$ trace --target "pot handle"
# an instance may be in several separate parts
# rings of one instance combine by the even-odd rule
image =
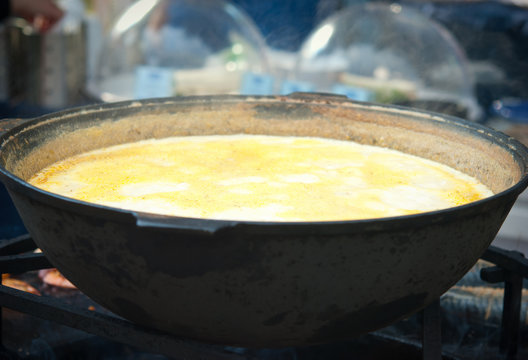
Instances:
[[[31,120],[33,119],[21,118],[15,118],[11,119],[7,118],[8,119],[1,119],[0,122],[0,136],[4,134],[6,132],[15,127]]]
[[[169,216],[141,213],[134,213],[136,220],[136,225],[140,228],[146,229],[167,230],[178,230],[182,232],[205,235],[212,236],[217,234],[221,230],[232,228],[240,224],[240,222],[232,221],[204,219],[182,218],[176,218],[173,216]]]

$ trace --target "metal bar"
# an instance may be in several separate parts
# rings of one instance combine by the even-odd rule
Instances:
[[[176,359],[225,360],[231,359],[236,360],[248,359],[247,357],[232,353],[226,353],[221,346],[206,345],[179,338],[154,330],[145,328],[117,317],[71,306],[56,299],[35,295],[1,285],[0,290],[0,306],[41,318],[74,328],[121,343],[172,357]]]
[[[481,257],[481,259],[492,262],[497,265],[510,272],[518,274],[525,278],[528,278],[528,259],[525,258],[523,254],[517,251],[507,250],[499,248],[494,246],[490,246]]]
[[[9,239],[2,239],[0,242],[0,273],[5,274],[5,273],[16,274],[34,270],[49,268],[53,267],[47,259],[42,253],[23,253],[37,249],[36,246],[30,235],[26,234],[15,238]]]
[[[504,292],[499,349],[502,354],[505,354],[507,359],[514,359],[518,351],[518,347],[520,334],[520,322],[523,282],[523,278],[528,278],[528,261],[521,252],[501,249],[490,245],[490,247],[481,258],[491,262],[498,266],[491,267],[481,270],[481,277],[483,280],[491,283],[504,282]]]
[[[505,281],[507,272],[502,268],[497,266],[491,266],[493,267],[482,268],[480,272],[480,278],[485,281],[492,284],[504,282]]]
[[[517,354],[520,334],[520,325],[521,303],[522,297],[523,279],[520,275],[509,273],[505,282],[503,305],[503,310],[501,327],[500,346],[500,351],[506,354],[507,359],[514,359]]]
[[[32,238],[28,233],[23,235],[9,239],[0,239],[0,255],[3,256],[7,255],[20,254],[26,252],[35,250],[37,247]]]
[[[441,360],[442,358],[441,322],[440,303],[440,299],[436,299],[435,301],[422,310],[422,356],[423,360]]]
[[[4,349],[3,336],[3,315],[4,315],[3,311],[3,307],[0,306],[0,350],[2,350]],[[1,274],[0,275],[0,286],[4,287],[3,286],[3,280]]]
[[[0,256],[0,273],[5,274],[5,273],[16,274],[34,270],[44,269],[53,267],[50,263],[48,259],[41,253],[31,253],[27,254],[15,255],[4,256]]]

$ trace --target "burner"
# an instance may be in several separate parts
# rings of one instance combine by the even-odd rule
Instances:
[[[356,359],[390,358],[395,359],[468,359],[472,356],[447,353],[442,341],[441,323],[443,314],[439,299],[418,314],[393,326],[360,337],[349,342],[300,348],[274,349],[247,349],[205,344],[171,335],[137,325],[117,316],[95,303],[78,290],[60,289],[44,285],[39,280],[35,271],[52,267],[43,254],[33,252],[37,248],[29,235],[2,241],[0,248],[0,271],[4,274],[16,274],[40,291],[41,296],[0,285],[0,305],[11,310],[3,309],[3,332],[4,356],[11,350],[11,358],[31,358],[32,352],[40,355],[50,351],[54,359],[69,358],[76,354],[75,358],[85,358],[82,353],[89,348],[92,354],[97,349],[107,354],[117,352],[143,354],[145,350],[152,356],[159,354],[179,359],[262,359],[283,360],[348,359],[352,353]],[[528,262],[520,253],[504,250],[491,246],[482,257],[496,266],[481,268],[481,279],[491,283],[504,282],[504,302],[500,332],[499,352],[509,359],[515,359],[519,347],[522,286],[523,278],[528,278]],[[9,344],[9,335],[20,336],[21,327],[32,333],[37,329],[52,335],[52,339],[45,339],[46,335],[33,333],[29,347],[19,349],[20,344]],[[412,336],[400,336],[402,328]],[[421,336],[415,329],[422,327]]]

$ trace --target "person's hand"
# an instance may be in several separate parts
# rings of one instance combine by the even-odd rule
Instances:
[[[21,17],[33,24],[39,31],[44,32],[48,30],[57,22],[61,19],[64,13],[52,0],[11,0],[11,11],[13,15]]]

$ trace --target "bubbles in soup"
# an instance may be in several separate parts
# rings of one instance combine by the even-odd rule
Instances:
[[[458,206],[490,196],[492,192],[484,185],[473,178],[445,165],[393,150],[346,141],[319,138],[252,135],[214,135],[177,137],[155,140],[148,140],[101,149],[78,155],[53,164],[35,175],[29,182],[39,188],[71,198],[108,206],[138,211],[178,216],[217,219],[271,221],[323,221],[364,219],[412,214]]]

